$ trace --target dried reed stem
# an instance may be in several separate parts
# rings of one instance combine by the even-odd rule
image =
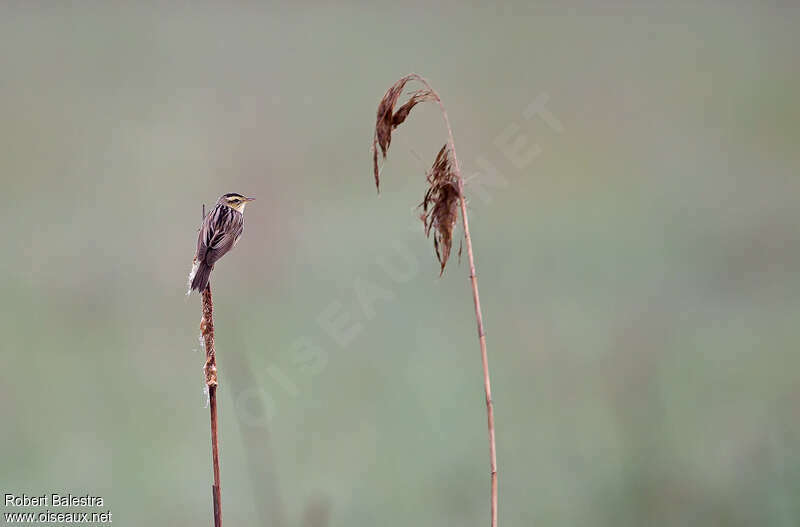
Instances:
[[[222,522],[218,439],[217,412],[217,405],[216,392],[218,383],[214,342],[213,303],[210,282],[202,293],[202,317],[200,327],[206,353],[206,360],[204,368],[205,379],[208,390],[211,426],[212,459],[213,473],[212,497],[214,521],[214,527],[221,527]]]
[[[491,485],[490,503],[491,509],[491,527],[498,527],[498,479],[494,417],[486,341],[476,273],[464,191],[464,183],[456,153],[453,135],[447,112],[439,95],[427,80],[420,75],[412,73],[402,78],[390,88],[379,106],[373,157],[376,186],[379,182],[379,173],[377,165],[378,153],[378,146],[381,146],[384,158],[391,138],[391,131],[404,121],[415,104],[433,98],[437,103],[448,133],[448,145],[453,161],[452,167],[458,183],[460,206],[466,242],[471,284],[483,371],[488,430]],[[424,85],[427,91],[414,92],[409,100],[395,115],[391,113],[405,84],[413,79]],[[442,272],[446,261],[446,256],[442,262]],[[381,119],[383,115],[384,123],[382,127]],[[387,137],[382,139],[381,134]]]
[[[415,74],[414,78],[425,85],[434,95],[439,107],[448,132],[448,140],[453,157],[455,174],[458,180],[460,195],[460,205],[465,236],[471,284],[483,371],[488,427],[490,458],[491,490],[491,527],[497,527],[498,492],[496,452],[494,417],[487,349],[479,293],[466,205],[464,194],[464,183],[455,149],[452,130],[446,110],[438,94],[428,82],[420,76]]]

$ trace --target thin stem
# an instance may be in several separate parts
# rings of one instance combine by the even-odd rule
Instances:
[[[218,438],[216,389],[218,385],[214,340],[213,305],[210,282],[202,293],[202,317],[200,326],[206,353],[206,360],[204,368],[206,383],[208,388],[211,426],[212,459],[213,473],[212,497],[214,520],[214,527],[222,527],[222,524]]]
[[[446,110],[440,97],[427,80],[416,73],[409,76],[425,85],[434,96],[439,106],[441,114],[447,129],[449,147],[453,157],[455,173],[458,181],[460,198],[460,205],[464,228],[474,306],[482,363],[487,413],[490,459],[491,489],[491,527],[497,527],[498,519],[498,475],[496,457],[496,450],[494,416],[486,341],[473,254],[473,251],[464,192],[464,183],[456,153],[452,130]]]

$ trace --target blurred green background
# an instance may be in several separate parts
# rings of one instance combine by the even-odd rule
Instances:
[[[365,5],[162,4],[5,2],[0,7],[1,343],[0,392],[0,487],[4,492],[101,494],[118,525],[202,525],[211,523],[209,431],[199,341],[200,298],[183,296],[203,205],[232,190],[259,198],[247,209],[245,236],[213,274],[219,366],[223,513],[228,525],[308,526],[381,525],[487,525],[488,461],[481,369],[465,262],[453,261],[440,280],[431,242],[424,239],[415,208],[425,190],[424,173],[446,136],[434,106],[421,106],[395,135],[378,198],[371,178],[370,149],[376,104],[393,80],[413,70],[428,77],[446,100],[465,174],[495,394],[502,526],[800,525],[799,281],[800,53],[798,8],[771,6],[639,7],[505,3],[485,7]]]

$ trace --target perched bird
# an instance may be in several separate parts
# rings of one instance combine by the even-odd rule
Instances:
[[[206,288],[212,271],[216,262],[236,245],[243,231],[244,222],[243,215],[246,204],[256,198],[245,197],[237,193],[228,193],[221,196],[214,207],[205,217],[198,236],[197,248],[189,278],[190,286],[188,294],[193,290],[201,292]]]

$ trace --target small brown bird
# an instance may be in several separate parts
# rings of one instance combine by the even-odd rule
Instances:
[[[212,271],[216,262],[236,245],[243,231],[244,222],[243,215],[246,204],[256,198],[246,197],[237,193],[227,193],[220,197],[215,206],[205,217],[198,236],[197,248],[189,278],[190,286],[188,294],[193,290],[201,292],[206,288]]]

